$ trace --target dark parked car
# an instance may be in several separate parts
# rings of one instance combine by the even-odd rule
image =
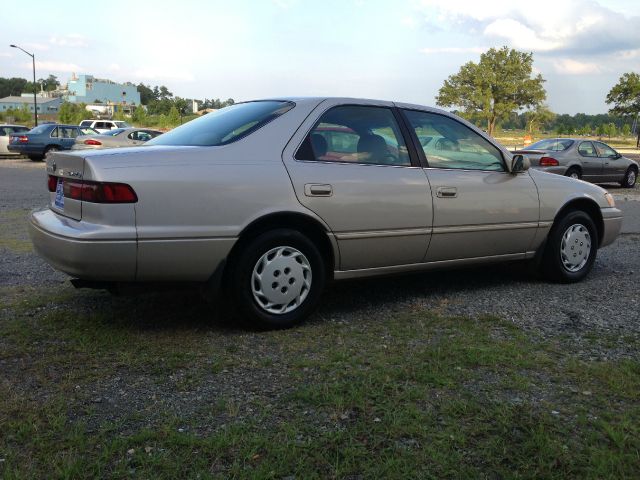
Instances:
[[[46,124],[42,124],[25,133],[13,134],[10,136],[8,148],[9,151],[26,155],[33,161],[40,161],[52,152],[71,149],[75,142],[75,138],[81,135],[91,135],[99,133],[91,128],[72,125]]]
[[[525,149],[513,152],[517,154],[526,154],[530,159],[531,167],[562,175],[593,182],[616,182],[627,188],[633,188],[637,180],[639,167],[636,162],[623,156],[605,143],[586,139],[564,138],[551,138],[538,141]]]

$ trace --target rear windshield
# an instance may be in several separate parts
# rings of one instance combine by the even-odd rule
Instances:
[[[126,128],[130,128],[130,126],[127,122],[121,121],[116,121],[114,122],[113,122],[117,127],[122,129]]]
[[[35,134],[39,134],[43,133],[48,130],[51,126],[50,124],[42,124],[30,130],[29,133]]]
[[[545,150],[556,151],[562,151],[568,149],[574,142],[568,139],[544,139],[532,144],[527,147],[527,149]]]
[[[294,103],[285,101],[257,101],[236,104],[205,115],[151,140],[145,145],[173,145],[196,146],[215,146],[228,144],[252,133],[270,121],[293,108]]]

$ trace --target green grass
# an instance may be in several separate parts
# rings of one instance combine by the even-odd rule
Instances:
[[[4,289],[0,321],[0,453],[2,478],[306,478],[636,478],[640,468],[640,363],[634,360],[585,362],[559,343],[540,340],[499,318],[470,319],[445,317],[419,309],[346,322],[315,321],[294,330],[262,333],[244,331],[210,322],[195,296],[174,294],[114,299],[105,294],[62,289],[49,297],[29,289]]]
[[[24,209],[18,209],[14,210],[0,210],[0,225],[2,225],[2,230],[0,233],[0,249],[7,249],[14,252],[21,253],[31,252],[33,250],[31,242],[28,238],[27,227],[27,218],[29,211]]]

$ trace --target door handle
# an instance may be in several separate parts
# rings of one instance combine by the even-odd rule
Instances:
[[[306,196],[322,196],[327,197],[332,195],[332,186],[328,184],[305,184],[304,190]]]
[[[453,187],[438,187],[436,190],[436,196],[440,198],[453,198],[457,197],[457,188]]]

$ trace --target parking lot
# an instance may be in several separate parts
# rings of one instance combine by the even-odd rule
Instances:
[[[177,464],[188,462],[215,478],[249,472],[259,478],[308,478],[309,471],[340,478],[360,478],[376,474],[401,478],[406,464],[424,461],[421,473],[444,477],[455,471],[475,476],[487,466],[496,472],[533,477],[579,475],[588,464],[592,475],[625,477],[638,469],[640,361],[640,302],[637,295],[640,270],[640,190],[609,186],[625,216],[622,234],[614,244],[599,251],[593,271],[585,281],[570,285],[547,284],[516,264],[343,283],[330,287],[318,312],[305,325],[288,331],[262,333],[238,328],[226,318],[215,318],[196,292],[182,291],[115,297],[101,291],[73,290],[65,275],[55,271],[33,253],[25,228],[27,214],[47,203],[44,164],[21,159],[0,159],[0,345],[1,391],[7,392],[0,404],[0,421],[11,434],[0,434],[0,471],[26,477],[46,472],[49,459],[57,476],[74,475],[80,458],[93,458],[88,476],[144,474],[151,465],[169,476]],[[537,430],[539,445],[527,439]],[[437,462],[428,462],[439,450],[443,452]],[[499,445],[488,440],[497,433]]]

